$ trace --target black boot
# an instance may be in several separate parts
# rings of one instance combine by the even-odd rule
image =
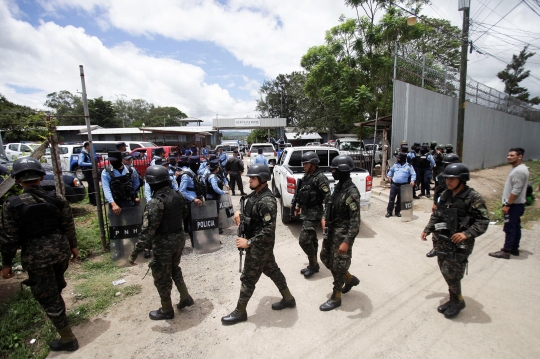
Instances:
[[[73,334],[69,325],[57,331],[62,338],[53,340],[49,344],[49,346],[52,351],[76,351],[78,348],[78,342]]]
[[[162,320],[173,319],[174,317],[174,312],[171,301],[165,302],[161,301],[162,307],[157,310],[153,311],[152,310],[149,314],[150,319],[155,320]]]
[[[343,294],[347,293],[351,290],[353,286],[357,286],[360,282],[360,281],[357,277],[353,276],[352,277],[349,283],[346,283],[343,288],[342,291]]]
[[[447,318],[452,318],[456,316],[460,313],[461,310],[465,308],[465,302],[462,298],[461,300],[450,302],[448,307],[444,312],[444,316]]]
[[[296,307],[296,304],[295,299],[290,292],[291,291],[287,288],[281,291],[280,291],[283,297],[280,301],[272,304],[272,309],[275,310],[281,310],[285,308],[292,308]]]
[[[426,256],[430,258],[433,257],[437,256],[437,252],[435,248],[434,247],[431,251],[426,254]]]
[[[449,299],[449,301],[443,304],[438,307],[437,306],[437,311],[442,314],[446,313],[445,312],[449,307],[452,302]]]
[[[247,194],[245,192],[241,191],[241,196],[246,196]]]
[[[321,305],[320,308],[321,311],[329,311],[341,306],[341,292],[334,290],[334,291],[330,299],[326,302]]]
[[[319,264],[317,263],[313,266],[308,266],[304,272],[303,273],[303,274],[305,278],[309,278],[314,275],[314,274],[319,272],[320,268]]]
[[[182,300],[177,304],[177,308],[180,310],[186,307],[192,306],[194,303],[194,301],[191,296],[188,296],[186,299]]]
[[[240,322],[244,322],[247,321],[247,312],[245,311],[240,311],[238,308],[228,315],[221,318],[221,321],[223,325],[232,325]]]

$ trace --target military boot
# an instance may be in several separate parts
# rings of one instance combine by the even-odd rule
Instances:
[[[296,304],[295,299],[290,292],[291,291],[287,288],[281,291],[280,291],[283,297],[280,301],[272,304],[272,309],[275,310],[281,310],[285,308],[292,308],[296,307]]]
[[[343,294],[347,293],[351,290],[353,286],[357,286],[360,282],[360,280],[356,277],[347,272],[346,277],[346,281],[342,291]]]
[[[444,316],[449,319],[454,317],[458,315],[463,308],[464,310],[465,306],[466,306],[462,296],[460,294],[457,301],[452,301],[444,312]]]
[[[173,319],[174,317],[174,311],[172,306],[172,302],[170,300],[166,302],[161,301],[162,307],[157,310],[153,311],[152,310],[149,314],[150,319],[155,320],[164,320]]]
[[[309,259],[309,263],[310,263],[303,273],[301,272],[304,276],[305,278],[309,278],[319,271],[320,267],[317,261],[317,257],[316,255],[310,258]]]
[[[247,321],[247,314],[246,310],[247,306],[247,302],[243,302],[239,300],[236,309],[228,315],[221,318],[221,321],[223,325],[233,325],[240,322],[244,322]]]
[[[191,296],[188,296],[188,297],[182,300],[177,304],[177,308],[180,310],[186,307],[192,306],[194,303],[194,301]]]
[[[431,251],[426,254],[426,256],[430,258],[433,257],[437,256],[437,252],[435,248],[434,247]]]
[[[341,306],[341,296],[342,292],[334,290],[332,295],[330,299],[326,302],[321,305],[320,308],[321,311],[329,311]]]
[[[449,301],[437,307],[437,311],[442,314],[444,314],[447,309],[449,308],[451,303],[454,302],[458,301],[458,297],[452,293],[450,291],[449,297]]]
[[[79,348],[77,339],[73,334],[69,325],[57,331],[62,338],[53,340],[49,344],[49,346],[52,351],[75,351]]]

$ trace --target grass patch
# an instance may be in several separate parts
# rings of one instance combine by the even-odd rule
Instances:
[[[72,325],[76,325],[86,321],[92,317],[103,312],[110,306],[120,302],[125,298],[140,293],[142,289],[142,285],[129,285],[113,286],[111,282],[120,278],[125,270],[114,266],[109,258],[102,258],[98,260],[84,262],[82,268],[82,273],[75,275],[74,280],[79,282],[74,286],[74,292],[77,304],[73,307],[68,315],[68,319]]]
[[[56,330],[40,306],[34,299],[29,289],[25,289],[19,292],[8,302],[4,303],[0,303],[0,339],[0,358],[45,358],[49,352],[48,342],[56,337]],[[35,344],[30,344],[30,339],[36,339]]]
[[[103,253],[100,236],[99,223],[96,213],[92,212],[91,213],[78,217],[74,218],[76,228],[78,245],[79,255],[80,259],[84,260],[90,256]]]

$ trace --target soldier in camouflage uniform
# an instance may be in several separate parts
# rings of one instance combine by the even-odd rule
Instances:
[[[318,245],[316,230],[321,221],[324,211],[323,204],[326,205],[330,196],[329,181],[322,171],[319,170],[319,157],[315,152],[311,151],[302,154],[302,163],[305,174],[299,182],[299,186],[292,201],[291,208],[295,217],[299,215],[302,222],[302,230],[299,237],[299,243],[308,258],[309,265],[300,271],[306,279],[319,272],[320,267],[317,261]]]
[[[247,196],[247,202],[244,210],[245,220],[245,238],[238,237],[236,243],[237,247],[246,250],[245,265],[241,277],[241,290],[236,309],[231,313],[221,319],[223,325],[231,325],[247,320],[246,306],[254,291],[256,284],[263,273],[273,281],[282,294],[282,301],[272,304],[272,310],[281,310],[285,308],[294,308],[296,304],[295,300],[287,286],[286,280],[275,260],[273,250],[275,242],[275,237],[277,210],[276,199],[268,187],[267,182],[271,177],[270,169],[265,164],[254,164],[249,167],[247,174],[249,178],[249,185],[253,192]],[[240,225],[240,211],[236,211],[234,218],[235,224]]]
[[[339,155],[333,159],[331,164],[332,176],[339,181],[327,205],[323,223],[325,233],[320,256],[322,262],[332,273],[334,280],[333,294],[329,300],[320,306],[320,311],[329,311],[341,306],[341,293],[348,293],[352,288],[360,283],[358,278],[350,274],[349,269],[351,262],[353,245],[360,228],[360,193],[350,177],[350,172],[354,167],[354,163],[351,157],[346,155]]]
[[[49,342],[50,349],[56,351],[74,351],[78,349],[78,342],[71,330],[67,320],[65,304],[60,292],[68,285],[64,278],[64,274],[68,267],[70,258],[74,261],[78,256],[76,233],[70,206],[64,198],[59,197],[53,192],[46,192],[39,186],[45,173],[38,160],[28,157],[17,160],[13,166],[12,176],[23,188],[23,194],[9,197],[3,206],[2,217],[2,225],[5,236],[0,238],[2,261],[2,277],[6,279],[13,277],[12,262],[18,248],[22,248],[21,258],[23,268],[27,271],[29,278],[22,283],[30,286],[33,295],[54,325],[62,338]]]
[[[435,247],[438,257],[438,262],[441,272],[449,287],[450,300],[436,309],[447,318],[456,317],[465,306],[461,289],[461,281],[464,275],[469,256],[472,252],[476,237],[482,235],[487,230],[489,222],[487,207],[483,199],[478,192],[467,186],[466,182],[470,179],[469,170],[466,165],[459,163],[452,163],[445,168],[443,175],[446,180],[447,190],[443,192],[437,205],[437,209],[432,214],[429,222],[421,235],[421,239],[425,241],[428,235],[432,233]],[[458,217],[453,220],[447,220],[454,217]]]
[[[145,177],[152,190],[152,199],[146,206],[143,216],[143,222],[139,239],[134,248],[130,257],[130,262],[133,266],[138,255],[146,248],[151,247],[153,252],[153,259],[149,265],[152,271],[152,275],[161,300],[161,308],[149,313],[150,319],[155,320],[174,319],[174,311],[171,300],[172,281],[175,284],[180,294],[180,301],[177,305],[178,310],[193,305],[194,301],[189,294],[179,265],[185,244],[185,236],[181,220],[187,216],[187,202],[182,194],[171,188],[168,170],[162,166],[154,165],[147,169]]]

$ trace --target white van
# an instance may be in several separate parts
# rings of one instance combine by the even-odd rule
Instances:
[[[145,141],[92,141],[94,149],[96,155],[101,155],[105,160],[109,151],[110,152],[117,151],[116,146],[117,142],[124,142],[127,148],[126,151],[130,152],[137,148],[158,147],[154,143]]]
[[[5,154],[8,161],[14,161],[21,157],[25,157],[30,155],[30,154],[41,145],[38,143],[8,143],[5,147]]]

